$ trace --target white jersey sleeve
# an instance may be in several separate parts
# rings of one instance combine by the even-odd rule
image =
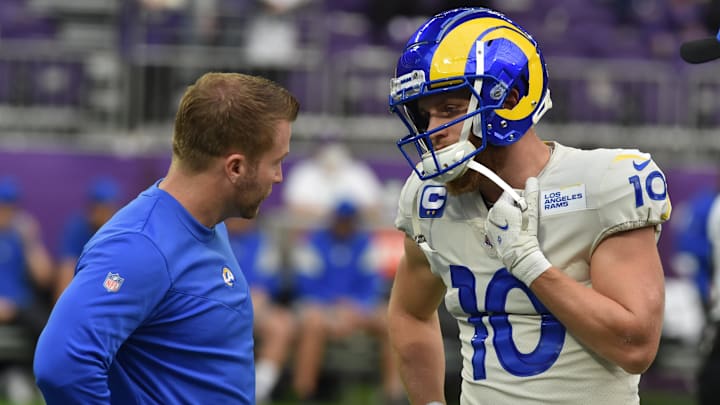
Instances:
[[[588,200],[593,201],[597,210],[601,231],[591,247],[591,252],[607,237],[618,232],[649,226],[655,226],[657,239],[659,237],[662,223],[669,218],[671,211],[671,206],[667,191],[665,176],[649,154],[642,153],[636,150],[607,150],[608,158],[607,167],[598,167],[601,177],[596,188],[589,189]]]

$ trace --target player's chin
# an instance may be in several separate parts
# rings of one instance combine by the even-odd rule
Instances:
[[[270,195],[272,190],[270,189],[261,196],[255,195],[256,199],[253,201],[247,201],[246,205],[240,208],[242,218],[250,219],[254,218],[258,215],[260,208],[263,203]]]
[[[256,218],[259,212],[259,210],[255,209],[257,210],[245,210],[241,212],[239,216],[242,218],[247,219],[252,219]]]
[[[245,219],[252,219],[257,217],[262,200],[252,203],[239,208],[239,216]]]

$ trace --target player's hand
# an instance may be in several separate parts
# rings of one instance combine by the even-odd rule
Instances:
[[[40,241],[40,227],[36,219],[26,212],[20,210],[13,219],[13,226],[20,235],[23,242],[26,248],[30,248]]]
[[[3,297],[0,297],[0,324],[7,324],[12,322],[16,318],[17,314],[17,308],[13,301]]]
[[[528,207],[523,211],[513,200],[508,193],[504,193],[490,210],[485,225],[488,242],[511,273],[528,286],[539,276],[552,266],[540,249],[537,237],[538,219],[538,200],[539,188],[537,178],[532,177],[527,179],[525,190],[523,195]]]

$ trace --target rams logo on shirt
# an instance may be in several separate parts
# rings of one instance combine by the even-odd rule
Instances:
[[[586,190],[585,184],[578,184],[574,185],[548,190],[542,190],[540,202],[540,216],[559,214],[572,211],[587,209]]]
[[[223,281],[224,281],[226,285],[230,287],[234,287],[235,283],[235,277],[231,270],[227,267],[223,267],[222,272]]]

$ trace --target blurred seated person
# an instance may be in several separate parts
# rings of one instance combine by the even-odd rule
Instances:
[[[675,315],[678,319],[677,325],[684,326],[675,334],[681,336],[695,332],[690,336],[699,338],[688,341],[689,345],[699,347],[700,361],[696,376],[696,397],[698,405],[712,405],[720,403],[720,387],[717,383],[720,377],[720,272],[720,196],[717,187],[709,187],[700,191],[678,207],[680,220],[670,223],[677,226],[675,237],[676,252],[672,260],[674,270],[681,276],[694,281],[702,307],[701,318],[703,325],[699,322],[691,323],[687,321],[698,317],[692,317],[692,312],[685,307],[681,313]],[[692,291],[685,291],[685,301],[692,302]],[[666,314],[665,324],[674,319]],[[671,291],[666,287],[666,295]],[[666,298],[666,308],[670,299]],[[699,324],[697,328],[690,328]]]
[[[711,280],[713,273],[713,259],[712,243],[709,233],[709,219],[712,206],[719,194],[714,188],[707,188],[696,193],[677,207],[678,219],[669,223],[674,229],[674,238],[675,250],[672,260],[673,270],[680,276],[691,280],[696,287],[702,302],[703,310],[707,311],[711,304]]]
[[[255,3],[255,9],[252,18],[248,19],[245,28],[243,42],[248,61],[254,70],[261,72],[263,76],[282,82],[284,78],[284,72],[302,58],[302,54],[298,51],[303,48],[301,42],[302,34],[297,18],[297,11],[310,1],[306,0],[261,0]]]
[[[360,214],[356,205],[347,201],[342,201],[336,206],[327,227],[309,232],[293,253],[293,260],[297,272],[295,284],[296,300],[298,304],[301,323],[293,376],[293,386],[297,396],[302,400],[311,398],[316,394],[319,375],[322,367],[325,348],[328,341],[346,338],[358,332],[366,332],[378,339],[382,348],[382,359],[383,393],[388,401],[402,400],[404,392],[389,346],[386,323],[386,290],[370,232],[360,227]]]
[[[25,324],[38,334],[44,326],[45,319],[33,312],[37,302],[37,292],[45,292],[51,287],[53,278],[51,257],[42,240],[39,225],[31,215],[21,210],[18,205],[19,189],[14,179],[8,177],[0,179],[0,257],[0,324],[15,323]]]
[[[55,291],[55,300],[59,297],[73,278],[77,261],[86,243],[104,223],[108,221],[117,210],[119,206],[119,198],[120,190],[117,182],[110,178],[101,178],[93,181],[88,189],[87,196],[88,204],[82,212],[78,212],[72,215],[66,224],[61,237],[60,260]]]
[[[299,162],[289,170],[283,189],[284,202],[289,209],[294,221],[301,221],[307,227],[313,227],[331,214],[337,201],[346,200],[353,202],[367,218],[372,220],[376,218],[384,197],[382,185],[376,174],[367,164],[352,157],[347,147],[340,143],[329,143],[319,147],[315,154]]]
[[[230,244],[250,289],[254,313],[254,325],[256,338],[256,399],[258,403],[264,403],[270,399],[272,392],[280,377],[289,353],[290,346],[294,337],[295,323],[289,308],[282,303],[283,281],[280,271],[281,261],[280,252],[273,238],[259,227],[255,219],[229,218],[225,221],[228,232]]]
[[[0,325],[11,325],[23,328],[29,335],[34,345],[47,320],[50,310],[49,300],[45,297],[50,295],[53,274],[51,258],[41,238],[40,227],[36,220],[18,207],[19,187],[13,177],[0,178]],[[32,399],[33,391],[30,375],[31,358],[26,363],[8,362],[0,363],[0,370],[8,398],[13,402],[24,402]],[[28,353],[32,353],[32,348],[28,348]]]

